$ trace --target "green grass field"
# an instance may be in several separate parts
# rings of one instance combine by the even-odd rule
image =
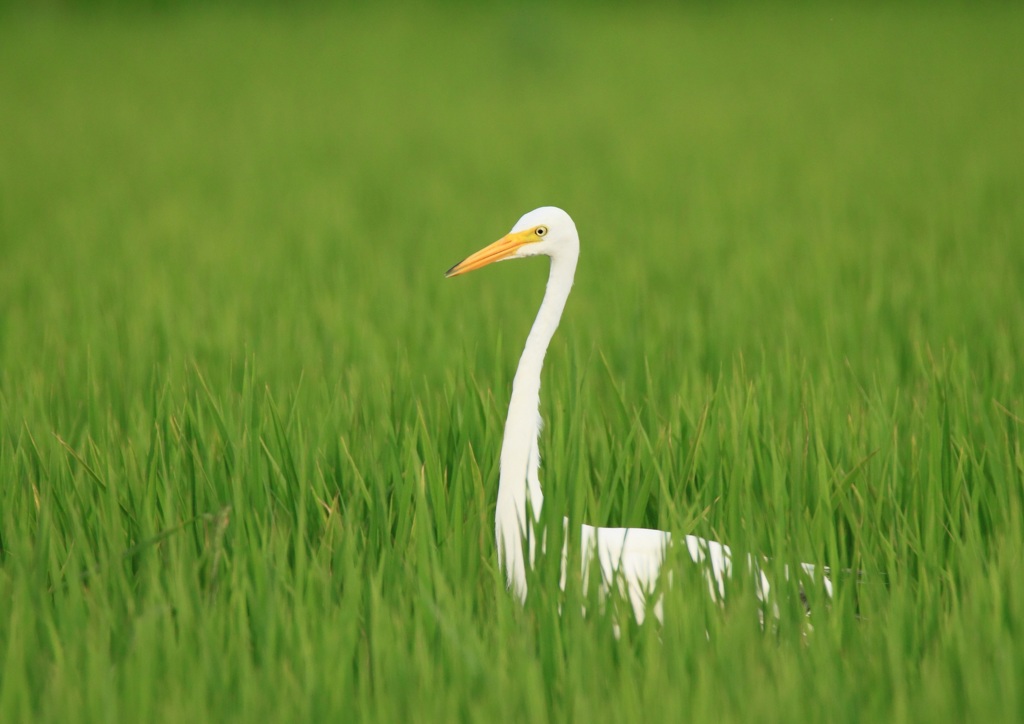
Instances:
[[[903,7],[639,8],[326,10],[156,10],[129,14],[3,10],[0,19],[0,721],[608,721],[1020,721],[1024,716],[1024,60],[1021,7],[919,4]],[[666,601],[666,624],[611,632],[612,608],[582,616],[579,575],[559,594],[556,559],[541,561],[525,608],[506,593],[492,537],[499,450],[512,373],[547,278],[543,260],[507,264],[446,282],[447,267],[503,234],[523,212],[546,203],[565,207],[578,222],[583,250],[574,293],[545,365],[542,476],[552,514],[601,525],[643,525],[702,535],[772,557],[771,570],[800,559],[864,573],[838,576],[832,604],[810,590],[812,632],[790,585],[778,587],[779,619],[762,631],[754,588],[735,580],[723,609],[708,602],[694,567],[683,565]]]

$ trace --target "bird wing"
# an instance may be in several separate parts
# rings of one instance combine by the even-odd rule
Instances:
[[[602,592],[607,593],[614,585],[622,596],[628,596],[638,623],[642,623],[646,615],[648,600],[656,588],[668,548],[674,543],[671,534],[664,531],[640,528],[599,528],[583,524],[581,539],[583,550],[583,581],[586,588],[592,563],[596,557],[600,567]],[[725,593],[725,581],[732,576],[732,553],[729,547],[718,542],[687,534],[682,540],[693,563],[703,566],[711,601],[723,601]],[[758,585],[758,594],[763,600],[767,597],[769,586],[767,578],[749,555],[746,562]],[[660,598],[653,605],[654,614],[660,621],[662,604]],[[666,581],[671,584],[672,572],[668,570]]]

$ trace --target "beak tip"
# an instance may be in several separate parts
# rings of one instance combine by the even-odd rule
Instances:
[[[445,274],[446,278],[460,275],[470,272],[497,261],[512,257],[518,248],[528,241],[523,233],[511,233],[464,259],[449,269]]]

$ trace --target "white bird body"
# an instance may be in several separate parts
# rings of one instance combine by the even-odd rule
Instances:
[[[567,213],[555,207],[543,207],[525,214],[506,236],[449,269],[447,277],[475,270],[492,262],[538,255],[549,255],[551,264],[545,295],[526,342],[513,383],[501,452],[500,476],[495,517],[495,534],[500,566],[505,570],[509,588],[523,602],[527,593],[526,571],[535,561],[543,494],[539,478],[540,458],[538,441],[542,423],[539,410],[541,374],[545,353],[560,320],[573,283],[579,252],[579,237],[574,223]],[[639,528],[601,528],[583,524],[581,528],[583,579],[586,586],[595,559],[601,572],[601,590],[607,593],[614,586],[629,599],[638,623],[645,619],[649,595],[656,587],[672,537],[668,531]],[[732,575],[732,553],[727,545],[687,534],[684,540],[693,563],[704,564],[710,596],[717,602],[724,597],[725,580]],[[755,577],[758,595],[764,600],[769,592],[769,582],[751,555],[747,557],[748,569]],[[562,587],[565,583],[567,547],[562,548]],[[652,602],[655,615],[661,620],[661,601]],[[803,570],[813,577],[814,567],[804,563]],[[564,520],[567,545],[569,520]],[[831,596],[831,584],[825,579],[826,589]]]

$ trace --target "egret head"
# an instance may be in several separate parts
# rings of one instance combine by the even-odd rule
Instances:
[[[554,207],[541,207],[522,216],[504,237],[468,257],[447,271],[446,276],[451,277],[475,270],[493,262],[539,255],[545,255],[554,258],[567,254],[577,255],[579,247],[578,234],[571,218],[564,210]]]

